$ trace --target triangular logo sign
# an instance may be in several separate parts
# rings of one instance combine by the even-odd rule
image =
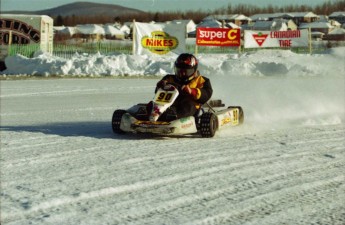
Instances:
[[[253,34],[253,36],[255,40],[258,44],[260,46],[260,48],[266,39],[268,35],[269,34],[263,34],[260,32],[257,34]]]

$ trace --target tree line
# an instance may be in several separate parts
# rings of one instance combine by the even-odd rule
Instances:
[[[195,10],[179,11],[150,12],[131,14],[127,14],[115,17],[103,15],[91,16],[61,16],[61,15],[54,17],[54,26],[74,26],[78,24],[102,24],[118,22],[118,23],[122,23],[135,20],[139,22],[148,22],[152,21],[161,22],[169,21],[179,19],[185,19],[192,20],[196,23],[200,23],[202,19],[210,15],[221,14],[242,14],[249,16],[256,14],[268,13],[291,12],[313,12],[319,15],[329,15],[334,12],[339,11],[345,11],[345,0],[329,1],[315,6],[314,7],[306,5],[290,5],[278,7],[270,4],[266,6],[260,7],[252,5],[244,4],[232,5],[230,2],[227,7],[221,8],[211,11]]]

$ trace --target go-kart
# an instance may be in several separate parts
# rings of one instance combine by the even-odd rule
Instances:
[[[244,119],[243,109],[239,106],[233,106],[225,107],[221,100],[210,100],[199,109],[195,115],[177,119],[172,116],[169,120],[169,115],[166,113],[164,118],[161,118],[162,114],[173,104],[179,94],[179,89],[172,84],[169,84],[164,87],[158,89],[152,101],[152,109],[148,110],[147,104],[141,103],[133,106],[126,110],[120,109],[115,110],[112,117],[112,129],[115,134],[132,133],[148,133],[160,135],[176,135],[199,134],[203,137],[213,137],[218,129],[228,126],[236,126],[242,124]]]

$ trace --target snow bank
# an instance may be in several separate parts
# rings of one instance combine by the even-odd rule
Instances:
[[[336,75],[344,75],[345,70],[343,62],[345,54],[345,48],[339,48],[339,49],[331,51],[325,54],[314,55],[306,54],[300,54],[294,53],[289,50],[263,50],[252,53],[246,53],[235,58],[234,55],[225,55],[224,59],[219,61],[219,67],[213,72],[217,72],[225,74],[240,75],[245,75],[250,76],[254,75],[261,76],[313,76]],[[210,70],[215,69],[210,66]]]
[[[219,75],[236,76],[330,76],[328,75],[342,76],[345,72],[344,62],[345,56],[345,47],[338,47],[330,50],[324,54],[313,55],[307,54],[298,54],[294,53],[289,50],[263,50],[252,53],[234,54],[199,54],[198,57],[200,61],[200,71],[207,76]],[[157,56],[137,56],[121,54],[117,55],[102,55],[98,53],[93,55],[83,54],[76,54],[70,59],[66,59],[42,53],[33,58],[27,58],[20,55],[8,57],[6,59],[7,70],[1,72],[0,75],[31,75],[48,76],[52,75],[93,76],[143,76],[150,75],[161,76],[173,72],[173,63],[176,56],[167,57]]]

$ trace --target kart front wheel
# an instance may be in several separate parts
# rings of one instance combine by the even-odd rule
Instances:
[[[112,129],[114,133],[121,134],[125,132],[120,129],[121,120],[124,113],[125,115],[126,111],[124,110],[115,110],[112,117]]]
[[[202,115],[200,119],[200,132],[201,136],[207,138],[212,137],[215,135],[216,131],[218,128],[218,123],[216,115],[213,113],[207,112]]]

